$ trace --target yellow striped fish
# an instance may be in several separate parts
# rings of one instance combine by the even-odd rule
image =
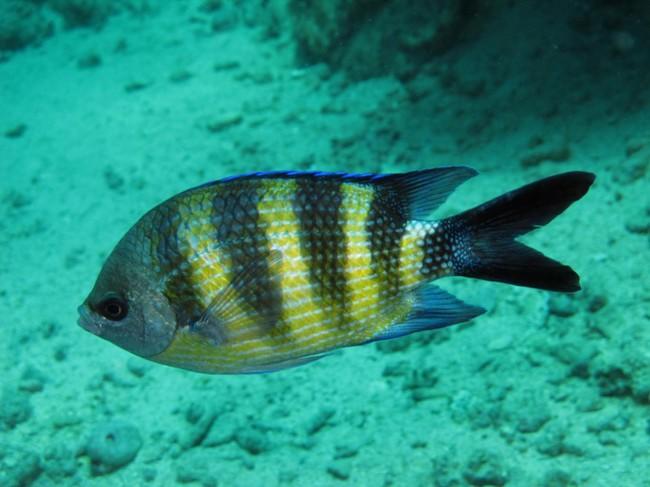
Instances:
[[[587,192],[595,177],[589,172],[570,172],[540,180],[452,217],[436,221],[429,216],[459,184],[478,174],[469,167],[446,167],[400,174],[379,175],[306,172],[276,172],[247,174],[210,183],[182,192],[147,212],[123,237],[105,263],[91,293],[79,308],[81,327],[133,353],[164,364],[207,373],[247,373],[272,371],[309,362],[334,349],[382,340],[466,321],[484,312],[483,308],[467,305],[429,282],[452,274],[570,293],[579,289],[579,278],[573,270],[516,241],[517,237],[549,222]]]

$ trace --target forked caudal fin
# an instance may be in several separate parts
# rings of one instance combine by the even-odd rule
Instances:
[[[595,175],[587,172],[567,172],[531,183],[443,221],[445,229],[456,243],[452,262],[455,275],[470,277],[560,292],[574,292],[580,289],[579,276],[570,268],[515,240],[519,236],[548,223],[586,193],[595,179]]]

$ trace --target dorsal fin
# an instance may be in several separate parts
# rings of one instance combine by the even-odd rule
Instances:
[[[479,173],[473,169],[463,166],[451,166],[405,173],[381,175],[375,183],[384,186],[391,196],[400,200],[407,209],[411,219],[424,220],[428,218],[433,211],[439,207],[458,186]]]
[[[236,181],[255,179],[293,179],[306,178],[310,179],[339,180],[343,182],[371,185],[382,188],[389,200],[394,202],[407,212],[410,218],[422,220],[427,219],[432,211],[439,207],[460,184],[478,174],[474,169],[464,166],[450,166],[403,173],[382,174],[305,171],[277,171],[249,173],[225,178],[217,181],[210,182],[193,189]]]

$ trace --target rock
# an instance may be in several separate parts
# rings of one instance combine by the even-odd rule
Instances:
[[[51,418],[51,422],[52,426],[56,429],[61,429],[80,424],[82,420],[78,413],[74,409],[68,408],[60,408],[52,413]]]
[[[327,472],[333,477],[339,480],[347,480],[350,476],[351,467],[349,461],[340,460],[336,460],[327,465]]]
[[[180,70],[173,72],[169,77],[169,81],[176,84],[183,83],[189,80],[193,77],[192,73],[186,70]]]
[[[575,299],[566,294],[556,294],[558,293],[550,295],[548,302],[548,309],[550,314],[561,317],[569,317],[575,315],[579,309]]]
[[[565,428],[563,425],[552,423],[542,431],[541,435],[536,439],[535,444],[537,451],[545,455],[552,457],[558,456],[564,453]]]
[[[545,138],[541,136],[535,136],[530,139],[527,150],[520,158],[520,162],[523,167],[529,167],[536,166],[546,161],[560,162],[567,161],[571,156],[571,152],[570,147],[565,137],[555,136]]]
[[[41,467],[38,455],[35,453],[24,449],[16,445],[12,445],[5,443],[0,443],[0,485],[4,487],[25,487],[31,484],[41,473]]]
[[[401,79],[413,78],[424,62],[447,51],[452,47],[470,16],[463,15],[462,3],[454,0],[433,0],[413,2],[405,9],[403,2],[387,0],[333,0],[326,2],[305,2],[301,0],[290,0],[287,14],[292,19],[294,35],[301,60],[308,63],[325,62],[344,69],[352,78],[365,79],[389,73],[395,74]]]
[[[157,470],[156,469],[151,467],[148,467],[142,470],[142,476],[144,481],[147,482],[153,482],[156,478],[157,474]]]
[[[213,409],[206,409],[202,404],[196,403],[191,403],[186,411],[185,417],[189,424],[180,440],[180,446],[185,449],[199,445],[205,440],[211,429],[218,415],[217,411]]]
[[[434,367],[429,367],[422,369],[416,369],[412,370],[410,376],[408,376],[403,384],[402,389],[410,391],[412,399],[416,402],[432,398],[435,393],[434,387],[438,380],[438,374]]]
[[[336,459],[349,458],[357,455],[362,445],[362,440],[357,437],[349,437],[351,438],[346,438],[345,442],[340,443],[335,446],[335,451],[334,458]]]
[[[238,428],[238,424],[233,420],[229,420],[230,418],[221,417],[218,421],[214,422],[211,427],[201,445],[208,447],[217,447],[228,443],[234,440],[236,431]]]
[[[412,368],[412,366],[410,362],[406,360],[400,360],[398,361],[389,362],[384,368],[382,374],[383,377],[395,377],[406,376]]]
[[[627,371],[625,371],[619,367],[610,365],[605,365],[605,366],[595,371],[594,375],[602,396],[615,396],[619,397],[631,395],[631,379]]]
[[[257,455],[271,449],[271,444],[267,437],[257,429],[248,428],[237,431],[235,435],[235,441],[244,450],[253,455]]]
[[[205,123],[205,126],[209,132],[216,133],[239,124],[243,121],[243,117],[241,113],[237,112],[233,112],[229,113],[225,113],[213,118]]]
[[[43,456],[43,468],[46,475],[52,479],[57,480],[73,476],[77,472],[78,468],[76,457],[76,452],[70,448],[61,444],[57,444],[47,449]]]
[[[124,87],[124,91],[127,93],[131,93],[139,91],[141,91],[147,88],[152,84],[151,82],[141,81],[134,81],[127,83]]]
[[[638,368],[634,373],[632,379],[632,392],[635,400],[642,404],[650,404],[650,363],[645,363]]]
[[[202,448],[193,448],[185,453],[177,460],[176,469],[176,482],[183,484],[197,482],[204,487],[216,487],[218,484],[219,466],[218,459],[216,462],[214,450]]]
[[[23,136],[27,129],[27,128],[26,124],[22,123],[20,123],[6,130],[4,134],[6,138],[12,138],[14,139],[19,138]]]
[[[631,417],[629,413],[623,411],[608,414],[593,421],[587,425],[587,431],[596,435],[600,443],[604,445],[617,445],[622,434],[622,432],[629,428],[631,421]]]
[[[595,313],[601,310],[607,303],[607,299],[606,295],[602,294],[593,294],[589,299],[587,306],[587,310],[591,313]]]
[[[101,0],[50,0],[47,4],[63,18],[66,28],[97,27],[105,23],[110,16],[116,12],[115,2],[109,2]]]
[[[467,421],[473,429],[479,429],[491,427],[495,427],[498,423],[501,412],[501,400],[496,400],[484,401],[479,398],[478,395],[472,394],[466,390],[460,390],[454,397],[451,404],[450,409],[451,416],[454,421],[461,423]]]
[[[138,357],[132,357],[127,360],[126,366],[128,370],[135,376],[139,378],[143,377],[150,368],[151,368],[149,364],[142,359]]]
[[[0,398],[0,422],[8,429],[13,429],[18,425],[28,420],[32,414],[32,409],[28,394],[19,390],[16,390],[6,385]]]
[[[106,184],[110,190],[118,192],[122,191],[124,186],[125,181],[123,177],[118,173],[110,166],[107,166],[104,170],[103,174]]]
[[[562,470],[556,469],[552,469],[547,472],[542,480],[539,484],[546,487],[569,487],[577,484],[573,480],[569,474]]]
[[[505,408],[505,415],[513,423],[516,430],[522,433],[533,433],[539,430],[551,417],[545,398],[536,390],[530,389],[519,392],[508,397]]]
[[[645,149],[640,153],[628,158],[628,159],[619,163],[616,167],[613,177],[614,180],[622,184],[627,185],[631,184],[646,177],[647,174],[650,167],[650,150]]]
[[[20,390],[25,392],[34,393],[42,391],[45,383],[47,379],[45,375],[39,370],[32,366],[28,366],[24,371],[21,377],[19,387]]]
[[[467,462],[463,471],[463,476],[468,483],[472,485],[480,486],[497,485],[505,485],[508,479],[508,474],[506,469],[501,463],[499,456],[493,452],[485,450],[478,450],[473,452]]]
[[[642,235],[646,235],[650,234],[650,205],[644,209],[638,209],[633,213],[626,217],[625,226],[627,230],[631,233]]]
[[[47,20],[40,9],[35,6],[35,2],[29,2],[17,0],[6,0],[0,3],[0,51],[13,51],[21,49],[29,45],[35,44],[52,34],[53,30],[52,23]]]
[[[335,414],[336,410],[330,407],[321,407],[321,409],[308,420],[305,425],[307,433],[311,435],[315,434],[321,430]]]
[[[77,65],[80,69],[90,69],[95,68],[101,65],[102,61],[100,56],[93,52],[91,52],[84,55],[78,60]]]
[[[513,339],[511,335],[501,335],[489,341],[486,347],[489,351],[500,351],[504,350],[508,348],[512,345]]]
[[[137,427],[130,423],[122,420],[113,420],[98,424],[91,433],[85,446],[85,452],[92,461],[92,470],[94,475],[102,475],[118,469],[130,463],[136,456],[142,445],[142,440]]]

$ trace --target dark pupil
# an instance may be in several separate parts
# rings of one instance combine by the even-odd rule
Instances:
[[[103,316],[110,320],[117,321],[122,320],[126,316],[127,312],[127,305],[122,299],[118,298],[109,298],[102,303],[102,312]]]

